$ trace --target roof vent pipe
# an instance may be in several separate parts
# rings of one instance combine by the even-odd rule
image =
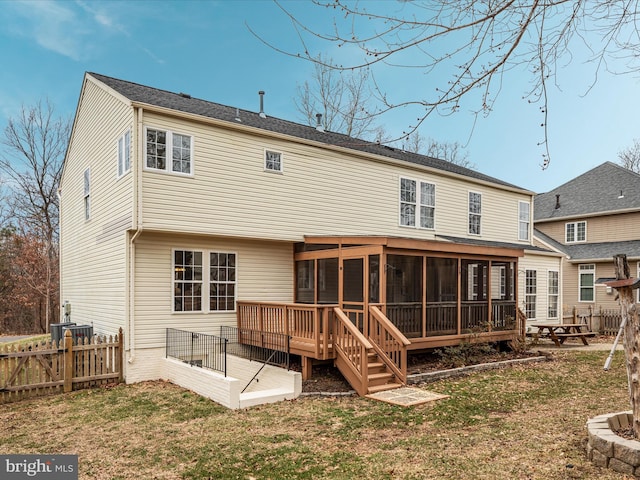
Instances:
[[[316,116],[317,121],[316,130],[322,132],[324,132],[324,129],[322,125],[322,115],[321,113],[317,113]]]
[[[266,114],[264,112],[264,96],[265,92],[261,90],[261,91],[258,92],[260,97],[260,107],[259,116],[262,118],[266,118]]]
[[[560,207],[560,194],[556,194],[556,202],[555,209],[559,209]]]

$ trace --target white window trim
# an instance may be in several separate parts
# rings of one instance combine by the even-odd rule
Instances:
[[[399,178],[398,185],[398,201],[399,211],[398,224],[400,227],[432,231],[436,230],[437,195],[437,185],[435,182],[402,176]],[[416,197],[415,202],[411,202],[403,201],[401,197],[402,191],[402,181],[404,180],[414,182],[415,186]],[[433,227],[421,227],[421,211],[422,207],[433,208],[434,213],[433,218]],[[414,205],[413,225],[407,225],[402,223],[402,203]],[[434,195],[433,206],[422,202],[422,184],[428,184],[433,186],[434,190]]]
[[[561,289],[559,270],[549,269],[547,272],[547,317],[551,319],[558,319],[560,310],[560,287]],[[550,282],[550,273],[557,273],[557,294],[552,294],[549,292]],[[550,300],[552,296],[556,296],[556,316],[550,316],[549,314]]]
[[[534,298],[534,317],[527,317],[528,320],[534,320],[537,318],[538,298],[538,274],[537,276],[538,271],[534,269],[525,269],[524,294],[524,299],[525,315],[527,312],[527,297],[530,296]],[[534,289],[534,293],[527,293],[527,288],[528,272],[533,272],[535,275],[535,282],[533,285]]]
[[[163,173],[173,175],[177,175],[187,177],[193,177],[195,173],[194,145],[195,141],[194,136],[190,134],[161,127],[157,127],[150,125],[145,125],[144,129],[143,150],[143,170],[150,172]],[[156,130],[166,132],[167,143],[166,144],[166,150],[165,169],[152,168],[147,166],[147,134],[148,130]],[[177,172],[172,169],[173,162],[172,158],[173,146],[173,134],[190,137],[190,172]]]
[[[171,290],[172,294],[171,299],[171,314],[181,315],[198,314],[233,314],[237,313],[239,266],[238,261],[239,256],[237,251],[214,249],[205,249],[189,247],[176,247],[171,249],[171,257],[170,264],[172,279],[171,283],[172,287]],[[174,273],[175,251],[190,251],[202,253],[203,262],[202,265],[203,270],[202,281],[202,297],[201,301],[202,309],[195,311],[176,311],[174,301],[173,292],[175,292],[175,284],[176,282]],[[234,289],[234,310],[210,310],[210,286],[211,284],[210,271],[211,264],[210,259],[210,253],[234,254],[236,259]]]
[[[117,140],[117,172],[118,178],[125,176],[131,169],[131,129],[127,129]],[[129,148],[125,150],[126,140],[128,136],[129,142]]]
[[[596,264],[578,264],[578,295],[577,297],[578,303],[596,303],[596,289],[595,285],[596,275]],[[592,268],[585,268],[584,271],[588,272],[592,272],[593,276],[593,285],[590,287],[593,291],[593,300],[581,300],[581,292],[582,288],[581,279],[581,272],[584,270],[580,267],[594,267]],[[588,286],[584,288],[589,288]]]
[[[264,163],[263,164],[264,171],[269,173],[284,174],[284,155],[281,151],[273,149],[265,148],[264,150],[263,159]],[[275,169],[267,168],[267,153],[272,153],[280,155],[280,169]]]
[[[85,168],[83,175],[83,205],[84,217],[85,221],[89,221],[91,218],[91,175],[90,168]]]
[[[577,221],[575,222],[569,222],[565,223],[565,244],[574,243],[585,243],[587,240],[587,221]],[[584,240],[577,240],[578,232],[578,224],[582,223],[584,224]],[[573,225],[574,229],[574,240],[568,240],[568,231],[569,225]]]
[[[523,241],[529,241],[531,237],[531,217],[530,202],[520,201],[518,203],[518,240]],[[521,211],[522,205],[526,205],[527,217],[526,223],[527,225],[527,237],[522,239],[521,235],[521,225],[526,222],[520,218]]]
[[[475,236],[482,236],[482,196],[483,196],[481,192],[473,191],[468,191],[467,198],[467,213],[468,211],[467,220],[467,234]],[[472,193],[480,196],[480,213],[471,212],[471,201],[470,197]],[[471,227],[470,223],[471,215],[478,216],[480,220],[479,225],[479,233],[471,233]]]

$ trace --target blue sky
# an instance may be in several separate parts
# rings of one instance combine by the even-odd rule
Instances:
[[[265,107],[267,114],[295,121],[301,121],[293,102],[297,86],[310,78],[314,67],[307,62],[281,54],[261,43],[249,30],[247,25],[266,39],[281,47],[296,51],[300,47],[295,31],[282,11],[269,0],[169,1],[4,1],[0,10],[0,48],[3,64],[0,74],[0,128],[4,128],[6,119],[17,114],[22,104],[30,105],[48,96],[60,114],[74,114],[84,72],[91,71],[254,111],[259,107],[258,90],[266,90]],[[640,137],[637,115],[640,109],[638,76],[617,76],[601,72],[593,89],[593,67],[576,56],[573,62],[559,66],[556,86],[551,87],[549,133],[552,162],[546,170],[541,170],[542,150],[537,144],[544,138],[538,105],[532,105],[521,98],[529,87],[527,72],[515,70],[504,77],[502,89],[491,115],[474,123],[474,117],[467,108],[450,117],[432,116],[420,129],[421,135],[438,140],[465,144],[471,160],[482,172],[537,192],[545,192],[606,161],[617,162],[617,153]],[[379,74],[392,93],[406,96],[437,85],[442,79],[400,69],[389,69]],[[333,11],[315,7],[305,2],[284,0],[284,4],[310,25],[325,28],[331,25]],[[380,122],[389,133],[398,134],[415,120],[415,113],[406,110],[394,112]],[[311,43],[316,50],[344,62],[351,52],[339,51],[336,46]],[[389,9],[399,8],[398,1],[386,0]]]

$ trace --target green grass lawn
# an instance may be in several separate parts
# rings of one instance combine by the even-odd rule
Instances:
[[[80,479],[493,479],[621,479],[625,476],[593,466],[586,458],[586,419],[597,415],[629,409],[623,353],[617,352],[610,372],[602,371],[607,352],[564,352],[556,354],[554,361],[491,371],[419,387],[451,396],[434,404],[404,408],[357,397],[323,398],[304,397],[297,400],[233,411],[171,384],[155,382],[82,391],[5,405],[0,410],[0,451],[7,453],[62,453],[79,454]]]

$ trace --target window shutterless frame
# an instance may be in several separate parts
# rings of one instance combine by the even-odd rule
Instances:
[[[468,234],[480,236],[481,235],[482,201],[482,193],[478,192],[470,191],[468,193]]]
[[[399,226],[431,230],[435,230],[436,202],[436,185],[430,182],[403,177],[400,177],[399,186]]]
[[[193,313],[232,313],[236,312],[237,288],[238,256],[236,252],[187,248],[175,248],[171,250],[172,286],[172,313],[184,314]]]
[[[518,206],[518,239],[524,241],[528,241],[530,238],[530,203],[528,202],[519,201]]]
[[[277,173],[283,173],[283,156],[282,152],[271,149],[264,149],[264,171],[268,172]]]
[[[194,164],[194,137],[188,134],[151,126],[145,126],[144,153],[144,170],[187,176],[193,176],[195,171]]]

